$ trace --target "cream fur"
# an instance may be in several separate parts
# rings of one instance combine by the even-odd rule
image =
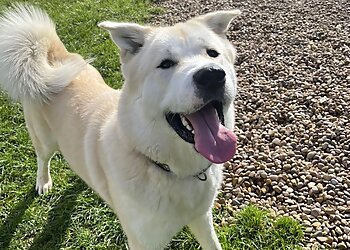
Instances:
[[[80,56],[67,52],[55,32],[54,24],[42,10],[26,5],[19,5],[4,14],[0,20],[0,81],[10,96],[22,102],[27,126],[38,157],[38,174],[36,186],[39,195],[48,192],[52,185],[49,169],[50,158],[56,151],[60,151],[73,169],[87,184],[101,196],[116,213],[128,238],[129,246],[131,250],[152,249],[162,249],[181,228],[188,225],[204,249],[209,250],[222,249],[214,231],[211,211],[222,177],[222,165],[214,165],[207,170],[208,181],[203,182],[193,177],[211,163],[196,152],[191,144],[184,142],[169,126],[164,117],[165,111],[180,112],[191,112],[203,103],[195,94],[195,90],[191,81],[193,72],[204,66],[219,65],[226,71],[227,77],[225,115],[228,127],[233,128],[233,100],[236,90],[236,80],[233,66],[235,50],[218,32],[224,32],[237,11],[215,13],[165,28],[146,27],[134,24],[116,24],[110,21],[99,24],[111,33],[112,38],[121,49],[123,74],[126,80],[122,90],[115,90],[106,85],[97,70],[83,60]],[[155,68],[166,55],[181,58],[181,62],[175,70],[161,71]],[[217,60],[209,59],[199,51],[207,47],[217,48],[223,58]],[[150,159],[168,164],[173,173],[168,173],[155,166]],[[177,49],[169,52],[169,48]]]

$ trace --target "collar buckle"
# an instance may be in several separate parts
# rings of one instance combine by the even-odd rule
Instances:
[[[157,166],[166,172],[171,172],[171,171],[170,167],[166,164],[161,163],[157,162],[154,162]]]
[[[203,172],[199,173],[200,174],[193,176],[195,177],[201,181],[206,181],[207,179],[207,174],[204,172]]]

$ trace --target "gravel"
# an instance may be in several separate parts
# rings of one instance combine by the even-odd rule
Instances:
[[[350,249],[350,76],[350,2],[346,0],[299,1],[289,0],[280,1],[268,0],[205,1],[169,0],[155,3],[165,8],[166,13],[153,17],[152,23],[157,25],[172,24],[214,10],[238,8],[242,10],[243,15],[234,21],[228,33],[228,37],[237,48],[238,57],[236,64],[239,88],[239,93],[236,99],[236,126],[235,131],[239,139],[239,151],[231,162],[225,164],[225,179],[222,190],[225,200],[218,201],[238,210],[251,202],[268,209],[277,215],[289,215],[302,222],[306,229],[305,249]]]

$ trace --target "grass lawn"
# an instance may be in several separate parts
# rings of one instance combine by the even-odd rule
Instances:
[[[126,249],[126,239],[116,217],[100,198],[77,177],[71,171],[62,157],[58,155],[53,158],[51,171],[54,184],[52,191],[48,194],[40,197],[36,196],[34,190],[36,174],[36,157],[26,129],[20,105],[12,102],[0,91],[0,249],[11,249],[15,250],[24,249]],[[59,36],[70,51],[80,53],[86,58],[96,58],[93,64],[101,73],[108,84],[117,88],[121,86],[122,78],[119,72],[119,63],[116,48],[108,38],[107,32],[101,30],[95,25],[100,21],[109,19],[122,21],[145,22],[151,13],[156,13],[160,10],[149,5],[147,1],[137,0],[86,0],[82,1],[64,0],[33,0],[25,2],[33,3],[45,9],[56,23]],[[298,249],[297,244],[302,240],[302,230],[299,224],[288,218],[281,218],[277,220],[272,220],[267,213],[254,207],[249,206],[238,214],[233,216],[234,220],[228,226],[221,223],[223,217],[233,213],[224,208],[215,212],[215,219],[218,225],[217,229],[224,249]],[[191,234],[185,229],[171,243],[168,249],[185,250],[198,249],[198,245]],[[0,0],[0,11],[10,4],[13,0]]]

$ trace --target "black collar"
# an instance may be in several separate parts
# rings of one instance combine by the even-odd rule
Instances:
[[[201,181],[205,181],[207,180],[207,176],[206,172],[212,165],[211,163],[209,166],[204,169],[199,173],[195,175],[193,175],[194,178],[198,178]],[[166,172],[172,173],[172,172],[169,166],[166,164],[161,163],[153,161],[154,160],[151,160],[155,165],[161,169]]]

